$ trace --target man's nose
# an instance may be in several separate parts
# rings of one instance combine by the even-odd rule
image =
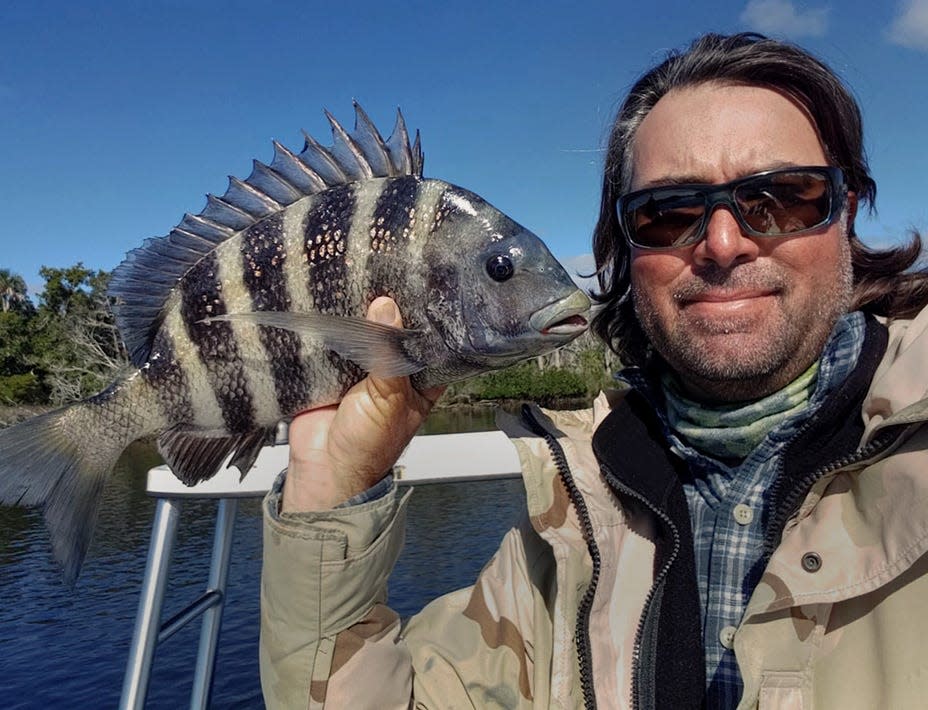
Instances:
[[[737,264],[754,260],[760,252],[756,241],[743,233],[742,229],[729,208],[718,204],[710,215],[706,234],[703,240],[696,245],[693,255],[695,262],[699,264],[714,263],[723,268],[728,268]]]

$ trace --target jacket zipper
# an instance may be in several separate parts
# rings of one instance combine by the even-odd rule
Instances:
[[[828,474],[880,454],[896,441],[900,434],[898,426],[890,428],[862,448],[820,467],[800,480],[792,489],[791,493],[785,498],[781,510],[785,512],[771,521],[764,544],[764,560],[769,559],[777,545],[777,538],[781,535],[786,523],[796,512],[807,495],[810,488],[820,479]],[[783,462],[781,458],[776,481],[782,481],[782,472]],[[805,429],[806,424],[799,430]]]
[[[644,497],[618,480],[615,475],[607,465],[601,463],[601,468],[612,486],[619,491],[643,504],[669,527],[673,540],[673,547],[666,561],[656,576],[645,600],[643,611],[638,623],[633,647],[632,666],[633,689],[632,702],[633,708],[640,708],[643,691],[640,664],[644,630],[655,595],[680,551],[680,536],[677,528],[669,516]],[[890,430],[853,454],[845,456],[817,469],[814,473],[804,477],[793,490],[801,493],[795,493],[786,499],[784,509],[794,512],[810,487],[821,477],[831,472],[864,460],[880,453],[896,440],[896,431]],[[653,688],[647,688],[648,692],[653,693]]]
[[[562,447],[555,437],[544,428],[527,405],[522,406],[522,415],[533,431],[546,441],[561,479],[577,511],[579,524],[591,558],[592,570],[590,583],[578,607],[575,636],[578,656],[580,678],[585,708],[595,710],[596,702],[593,681],[589,619],[601,568],[601,557],[595,542],[593,528],[586,504],[574,481]],[[637,626],[633,648],[632,667],[633,688],[632,693],[632,708],[641,708],[642,684],[640,662],[644,631],[654,598],[680,551],[680,537],[678,529],[669,516],[636,491],[621,483],[608,466],[601,463],[602,470],[614,488],[641,503],[666,524],[672,535],[673,547],[664,564],[656,575],[644,603],[643,611]],[[786,499],[784,509],[793,512],[811,485],[828,473],[864,460],[884,451],[897,438],[894,427],[851,455],[840,458],[804,477],[793,491],[801,491]]]
[[[575,643],[577,647],[580,679],[584,702],[584,707],[588,710],[595,710],[596,704],[592,664],[591,640],[589,630],[591,610],[600,575],[601,565],[601,557],[594,538],[594,532],[588,509],[582,496],[574,481],[562,447],[554,435],[547,431],[536,418],[529,405],[522,405],[523,420],[530,425],[533,431],[545,440],[550,450],[560,477],[577,512],[582,536],[586,542],[592,565],[590,582],[578,606],[575,628]]]
[[[642,503],[661,520],[665,523],[671,532],[673,543],[673,547],[664,564],[655,577],[651,587],[645,599],[643,611],[637,626],[634,642],[632,660],[632,676],[633,680],[632,697],[632,708],[641,708],[642,684],[640,674],[641,647],[643,642],[643,636],[651,605],[658,590],[668,573],[670,567],[679,554],[681,545],[679,532],[677,527],[666,513],[655,506],[643,496],[619,481],[607,464],[601,464],[601,469],[611,485],[622,493]],[[653,688],[648,688],[649,692],[653,693]]]

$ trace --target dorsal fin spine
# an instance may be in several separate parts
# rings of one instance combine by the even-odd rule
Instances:
[[[254,159],[252,172],[245,182],[259,189],[279,204],[288,206],[302,197],[299,191],[282,176],[278,174],[269,166]]]
[[[412,168],[415,174],[417,174],[421,178],[424,164],[424,155],[421,146],[421,141],[419,132],[417,129],[415,136],[414,144],[411,150],[412,158]]]
[[[247,212],[228,202],[224,198],[220,198],[210,193],[207,197],[207,206],[201,214],[220,222],[236,231],[240,231],[256,221],[252,215]]]
[[[335,141],[333,148],[337,149],[339,145],[343,146],[354,161],[357,167],[356,176],[361,179],[369,179],[373,177],[373,170],[370,164],[365,157],[360,147],[344,129],[331,113],[325,110],[325,114],[332,128],[333,137]]]
[[[349,176],[337,162],[329,151],[318,143],[313,137],[304,131],[305,144],[304,149],[298,157],[322,177],[328,187],[339,184],[343,184],[351,181]],[[314,159],[322,162],[313,163]]]
[[[187,212],[178,226],[209,240],[216,238],[227,237],[234,234],[234,230],[218,222],[209,219],[201,215],[193,215]]]
[[[379,131],[356,100],[352,102],[355,110],[355,133],[368,136],[370,140],[365,143],[367,147],[376,151],[376,156],[367,155],[367,160],[376,173],[376,165],[380,165],[385,173],[391,177],[397,175],[396,167],[392,162],[386,145]]]
[[[398,174],[416,174],[413,165],[413,159],[410,147],[408,134],[402,114],[398,108],[396,119],[392,133],[386,142],[386,147],[391,156],[391,160],[399,171]],[[421,170],[417,175],[421,178]]]
[[[275,155],[270,167],[279,174],[285,176],[288,181],[304,195],[312,194],[324,190],[327,186],[324,180],[313,170],[288,149],[277,141],[272,142],[275,149]]]
[[[194,249],[198,246],[201,247],[210,244],[210,241],[195,233],[184,229],[179,226],[171,230],[175,243]]]
[[[233,176],[229,176],[229,187],[222,199],[227,202],[235,205],[253,217],[260,219],[281,210],[284,206],[250,184]]]

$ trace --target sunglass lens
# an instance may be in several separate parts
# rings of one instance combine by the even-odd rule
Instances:
[[[647,248],[664,248],[688,245],[697,239],[705,212],[705,200],[703,195],[694,193],[690,190],[677,190],[662,188],[638,196],[625,207],[625,221],[629,228],[634,242]]]
[[[759,234],[780,235],[793,233],[814,228],[828,221],[831,215],[831,191],[827,176],[821,173],[800,171],[796,172],[784,172],[762,177],[738,185],[732,193],[744,220],[750,228]]]

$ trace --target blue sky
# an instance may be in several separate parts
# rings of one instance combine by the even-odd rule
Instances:
[[[472,189],[542,237],[558,258],[569,262],[587,252],[597,207],[602,146],[615,108],[630,84],[668,49],[681,46],[701,32],[753,30],[796,41],[825,59],[849,82],[862,105],[871,165],[879,187],[876,218],[858,222],[858,232],[872,244],[896,241],[912,226],[928,232],[928,200],[924,198],[928,107],[928,0],[879,3],[860,0],[804,3],[776,0],[694,3],[688,0],[653,3],[494,2],[430,3],[205,1],[35,2],[0,5],[0,265],[22,275],[33,293],[41,288],[40,266],[84,265],[109,270],[146,237],[164,235],[187,212],[200,212],[207,192],[224,193],[227,175],[248,176],[252,158],[270,162],[273,138],[296,150],[302,147],[301,128],[330,144],[323,106],[349,125],[353,120],[351,101],[356,97],[385,135],[392,127],[396,106],[401,107],[411,129],[420,128],[426,157],[425,173]]]

